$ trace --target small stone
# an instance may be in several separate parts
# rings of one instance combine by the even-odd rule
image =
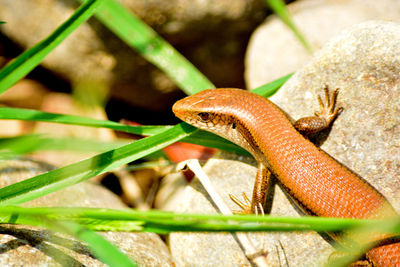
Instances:
[[[36,227],[21,225],[0,225],[0,266],[105,266],[105,264],[96,259],[84,243],[64,234],[55,233]],[[127,208],[118,198],[109,191],[101,186],[88,182],[82,182],[77,184],[28,202],[23,206],[58,207],[95,207],[100,208],[123,209]],[[167,248],[157,234],[148,233],[101,232],[100,234],[126,254],[140,266],[172,266],[173,262]],[[53,165],[27,159],[0,161],[0,188],[54,169]]]

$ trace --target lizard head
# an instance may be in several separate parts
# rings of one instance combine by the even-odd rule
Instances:
[[[177,101],[173,106],[173,111],[178,118],[200,129],[211,132],[231,141],[246,149],[256,157],[258,156],[256,140],[259,140],[253,136],[255,127],[263,127],[262,123],[266,122],[266,117],[272,115],[267,112],[278,113],[279,116],[286,116],[274,105],[260,96],[248,91],[237,89],[223,88],[225,89],[213,89],[205,90]],[[277,117],[275,113],[272,117]],[[270,131],[267,128],[266,132]],[[287,123],[291,126],[290,122]]]
[[[173,105],[172,109],[175,115],[182,120],[198,128],[213,132],[217,129],[233,123],[232,113],[229,112],[229,108],[233,101],[233,96],[231,92],[232,90],[239,91],[239,89],[208,89],[200,92],[196,94],[182,99],[178,101]]]

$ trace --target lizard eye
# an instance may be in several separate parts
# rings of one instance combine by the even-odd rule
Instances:
[[[205,112],[201,112],[197,114],[198,118],[203,122],[206,122],[210,120],[210,114]]]

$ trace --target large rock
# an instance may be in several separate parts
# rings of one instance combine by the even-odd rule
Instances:
[[[294,75],[271,99],[296,119],[310,114],[314,111],[318,111],[317,95],[322,93],[321,89],[325,84],[332,88],[340,88],[338,103],[345,109],[335,122],[327,139],[321,147],[330,154],[364,177],[389,199],[396,209],[400,212],[400,167],[400,82],[399,78],[400,68],[400,25],[396,23],[372,21],[357,25],[343,32],[331,41],[314,57],[312,61]]]
[[[289,10],[296,25],[308,41],[314,52],[318,50],[325,45],[327,41],[337,35],[343,30],[353,25],[369,20],[378,20],[395,21],[400,22],[400,7],[397,0],[384,0],[380,1],[368,0],[349,0],[341,1],[319,0],[300,0],[288,5]],[[246,54],[245,65],[246,65],[245,78],[248,88],[254,88],[292,72],[295,72],[312,59],[312,54],[305,49],[296,38],[293,33],[280,19],[275,16],[271,16],[252,34]]]
[[[366,22],[344,31],[322,48],[308,64],[297,72],[271,99],[295,119],[311,115],[318,110],[317,94],[323,94],[321,89],[325,84],[332,88],[340,88],[338,103],[345,109],[334,124],[328,136],[326,134],[316,140],[324,150],[362,176],[387,197],[398,212],[400,212],[400,83],[399,75],[400,71],[400,24],[386,22]],[[201,266],[209,262],[208,266],[230,266],[249,265],[230,234],[189,234],[179,233],[170,235],[170,249],[176,261],[186,266]],[[265,247],[269,253],[267,258],[271,266],[284,266],[283,256],[278,257],[276,248],[281,241],[290,266],[322,266],[333,250],[328,243],[315,233],[265,233]],[[230,193],[239,196],[242,190],[250,197],[256,169],[243,163],[225,160],[210,160],[204,168],[223,198],[232,208],[237,209],[226,196]],[[181,202],[176,206],[176,210],[188,212],[216,212],[196,179],[181,196]],[[278,216],[298,216],[279,188],[275,188],[271,214]],[[260,244],[261,236],[252,234],[256,244]]]
[[[222,233],[171,233],[169,239],[169,244],[172,255],[178,266],[251,266],[232,234]],[[310,232],[308,233],[253,233],[249,235],[256,248],[262,250],[262,243],[264,238],[264,247],[268,253],[267,259],[269,266],[286,266],[285,253],[290,266],[321,266],[333,251],[332,247],[324,241],[318,234]],[[222,156],[229,159],[212,159],[204,166],[204,170],[210,178],[215,188],[228,206],[233,210],[240,210],[229,198],[227,194],[232,194],[240,198],[243,191],[250,197],[257,170],[252,160],[225,154]],[[176,205],[174,211],[179,212],[202,213],[217,213],[215,208],[197,178],[180,194],[180,201],[175,200]],[[273,204],[271,214],[278,216],[299,216],[280,189],[275,187]],[[244,159],[245,163],[239,161]]]
[[[1,246],[0,261],[0,266],[104,266],[104,264],[95,258],[84,243],[63,234],[54,233],[35,227],[20,225],[2,225],[0,229],[0,242]],[[102,187],[89,182],[83,182],[26,203],[25,206],[35,206],[48,207],[52,206],[73,207],[91,207],[121,209],[127,208],[118,198],[109,191]],[[172,266],[173,264],[167,248],[157,234],[143,233],[103,232],[102,235],[141,266]],[[51,165],[26,159],[21,160],[14,160],[0,161],[0,188],[12,184],[53,169]]]

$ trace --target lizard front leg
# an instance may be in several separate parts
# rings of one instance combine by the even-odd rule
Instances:
[[[233,195],[229,195],[232,201],[236,203],[242,210],[238,211],[235,211],[235,213],[244,214],[264,214],[264,208],[267,196],[267,193],[271,183],[272,173],[261,163],[259,163],[256,177],[253,190],[252,198],[251,203],[248,198],[244,192],[242,193],[244,201],[241,201]]]
[[[321,111],[319,112],[315,112],[315,116],[305,117],[301,118],[294,123],[294,127],[307,138],[309,134],[319,132],[330,127],[335,118],[342,112],[343,108],[336,106],[338,93],[340,91],[337,89],[331,92],[327,86],[324,86],[324,91],[325,97],[324,102],[319,94],[318,99]]]

